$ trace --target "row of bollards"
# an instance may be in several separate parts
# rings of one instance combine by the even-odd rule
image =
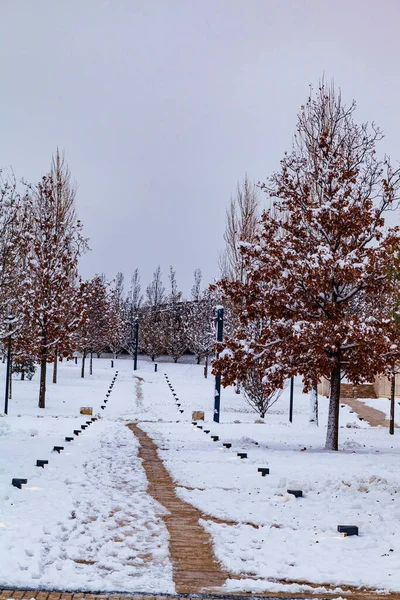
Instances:
[[[270,469],[266,467],[259,467],[258,471],[263,477],[270,474]],[[303,497],[303,494],[301,490],[287,490],[287,493],[293,494],[297,498]],[[207,435],[211,431],[203,428],[203,425],[198,425],[197,421],[192,421],[192,425],[201,430],[203,430]],[[248,456],[246,452],[237,452],[237,456],[241,459],[248,459]],[[228,442],[223,442],[223,448],[229,449],[232,448],[232,443]],[[211,439],[216,443],[220,439],[218,435],[210,435]]]
[[[357,526],[348,526],[340,525],[336,528],[339,533],[343,533],[345,537],[350,536],[358,535],[359,534]],[[287,489],[287,493],[292,495],[296,498],[303,498],[303,490]],[[259,467],[257,470],[261,475],[263,477],[270,474],[270,468],[266,467]],[[207,429],[204,429],[204,425],[199,425],[196,421],[192,421],[192,425],[198,429],[202,430],[204,433],[209,434],[211,430]],[[241,459],[247,459],[248,457],[247,452],[237,452],[237,456]],[[224,442],[222,447],[228,449],[232,448],[232,443]],[[214,442],[219,441],[219,435],[211,435],[210,437]],[[259,445],[257,441],[255,445]]]
[[[198,429],[203,430],[204,433],[209,434],[211,430],[207,429],[204,429],[204,425],[199,425],[196,421],[192,421],[192,425]],[[258,468],[258,472],[260,472],[263,477],[269,474],[270,472],[269,468],[263,467]],[[237,456],[241,459],[247,459],[248,457],[247,452],[237,452]],[[302,491],[299,490],[291,491],[288,490],[288,493],[293,493],[297,497],[302,497]],[[228,442],[223,442],[222,447],[228,449],[232,448],[232,443]],[[210,435],[211,439],[215,442],[219,441],[220,439],[218,435]]]
[[[184,413],[184,409],[181,408],[181,403],[179,402],[179,398],[178,398],[172,385],[170,382],[168,377],[166,373],[164,373],[166,380],[167,383],[175,400],[177,407],[180,413],[182,414]]]
[[[82,428],[73,430],[74,435],[78,436],[88,427],[92,424],[97,421],[97,417],[90,417],[92,418],[84,423],[81,427]],[[22,485],[27,484],[27,479],[21,478],[12,478],[12,485],[17,488],[22,489]],[[103,403],[107,403],[111,392],[118,375],[118,371],[116,371],[111,383],[105,399]],[[47,460],[38,459],[36,462],[36,467],[43,468],[50,462]],[[64,450],[64,446],[55,445],[53,448],[53,452],[57,452],[59,454]],[[67,435],[64,440],[67,442],[72,442],[75,438]],[[105,404],[100,407],[105,410]]]

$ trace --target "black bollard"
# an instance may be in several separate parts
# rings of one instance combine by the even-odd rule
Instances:
[[[18,488],[21,489],[23,484],[27,484],[27,479],[21,478],[13,478],[12,480],[12,484],[13,486]]]

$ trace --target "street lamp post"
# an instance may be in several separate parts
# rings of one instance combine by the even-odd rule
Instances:
[[[135,322],[135,342],[134,361],[134,370],[137,370],[137,362],[138,350],[139,330],[139,317],[136,317]]]
[[[5,398],[4,413],[8,415],[8,407],[10,379],[11,363],[11,347],[12,329],[12,325],[13,317],[9,316],[7,320],[8,320],[9,325],[8,344],[7,355],[6,378],[5,394]]]
[[[214,402],[214,413],[213,420],[218,423],[220,419],[220,396],[221,380],[221,376],[217,375],[215,379]],[[217,309],[217,341],[222,343],[223,335],[223,323],[224,309],[221,307]],[[218,359],[218,353],[217,356]]]
[[[294,377],[291,377],[290,384],[290,395],[289,414],[289,422],[292,423],[293,419],[293,405],[294,385]]]

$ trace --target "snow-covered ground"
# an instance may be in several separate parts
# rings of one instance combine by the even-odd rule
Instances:
[[[0,419],[0,556],[0,586],[56,587],[67,589],[146,591],[174,591],[168,548],[168,534],[161,517],[163,510],[146,492],[147,480],[138,455],[138,442],[124,424],[134,416],[135,400],[131,363],[120,361],[122,368],[118,376],[105,411],[100,409],[114,374],[109,361],[95,360],[94,376],[81,380],[78,366],[71,362],[59,366],[59,384],[48,383],[47,409],[37,409],[38,381],[13,382],[13,397],[9,406],[9,416]],[[103,417],[77,436],[72,432],[91,418],[79,414],[80,406],[93,406],[94,414]],[[12,477],[27,478],[29,483],[20,490],[11,486]],[[37,459],[49,460],[44,469],[35,466]],[[51,451],[55,445],[65,446],[61,454]],[[74,436],[73,442],[65,442],[65,436]]]
[[[105,411],[100,409],[115,370],[110,368],[110,360],[94,360],[94,375],[81,380],[78,366],[71,362],[60,365],[58,385],[48,384],[48,408],[37,409],[38,381],[14,381],[8,416],[0,418],[0,586],[45,586],[71,589],[174,592],[168,548],[168,533],[162,521],[163,508],[146,493],[146,477],[138,455],[137,441],[125,423],[135,420],[158,443],[160,456],[176,482],[179,496],[199,508],[205,514],[202,523],[212,537],[216,554],[227,570],[241,575],[241,580],[228,580],[226,589],[262,591],[282,589],[276,580],[369,586],[400,591],[400,541],[400,485],[398,473],[400,446],[398,435],[390,436],[384,428],[372,429],[345,406],[341,409],[340,450],[337,454],[324,451],[327,399],[320,398],[320,428],[308,424],[308,397],[302,394],[300,381],[296,382],[293,423],[288,423],[288,388],[263,422],[232,389],[221,391],[221,424],[212,423],[213,379],[204,380],[201,365],[161,363],[157,374],[149,361],[141,361],[134,375],[131,360],[116,360],[118,377]],[[69,443],[63,440],[88,419],[78,414],[80,406],[92,406],[102,418]],[[220,436],[218,443],[190,423],[193,410],[203,410],[211,432]],[[339,524],[358,525],[361,536],[344,538],[336,532]],[[167,373],[184,410],[180,414],[163,373]],[[28,478],[28,484],[20,490],[11,486],[12,477]],[[287,489],[302,489],[304,497],[297,500]],[[35,466],[37,458],[50,461],[44,470]],[[257,468],[270,467],[270,474],[262,478]],[[61,455],[51,451],[54,445],[65,446]],[[248,452],[248,459],[237,458],[238,451]],[[0,381],[4,381],[4,366],[0,364]],[[232,442],[231,449],[222,448],[222,442]]]
[[[231,580],[226,583],[229,590],[275,591],[277,586],[266,579],[308,580],[317,583],[360,585],[400,590],[400,570],[398,566],[400,522],[400,483],[398,473],[400,446],[397,436],[389,436],[387,430],[371,428],[344,404],[341,409],[340,449],[339,453],[324,452],[328,403],[327,398],[320,398],[320,428],[308,424],[309,398],[302,394],[300,381],[296,382],[293,424],[288,423],[289,388],[261,424],[256,416],[232,389],[222,391],[220,425],[212,423],[212,382],[202,381],[196,366],[163,365],[184,408],[191,410],[204,410],[212,433],[220,436],[220,442],[214,442],[201,430],[188,424],[185,429],[181,423],[146,423],[142,426],[157,442],[160,448],[159,454],[176,481],[180,497],[196,506],[206,515],[225,520],[226,524],[205,519],[203,524],[213,537],[217,556],[227,569],[244,577],[242,581]],[[157,402],[159,383],[152,374],[143,386],[145,397]],[[361,536],[345,538],[337,532],[337,525],[358,525]],[[288,488],[303,490],[304,498],[298,499],[287,493]],[[260,467],[270,467],[270,475],[263,477],[256,471]],[[236,457],[241,450],[248,453],[247,460]],[[232,448],[224,449],[221,442],[232,442]]]

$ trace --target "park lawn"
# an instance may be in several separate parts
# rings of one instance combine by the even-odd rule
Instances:
[[[38,381],[14,381],[8,416],[0,418],[0,548],[0,583],[4,586],[46,587],[100,591],[174,591],[167,531],[162,519],[165,510],[146,493],[147,481],[138,453],[138,442],[125,425],[134,420],[157,442],[160,457],[176,482],[177,495],[203,512],[202,526],[211,534],[215,554],[226,570],[241,577],[226,581],[226,591],[304,591],[304,585],[284,582],[312,582],[318,584],[368,586],[385,590],[400,590],[400,571],[398,565],[400,522],[398,465],[400,450],[398,436],[389,436],[384,428],[371,428],[344,404],[340,414],[340,450],[336,453],[324,451],[328,401],[320,397],[320,427],[308,423],[309,402],[298,380],[295,385],[293,424],[288,421],[289,387],[262,421],[231,387],[221,393],[221,423],[213,423],[213,378],[204,379],[201,365],[160,362],[156,373],[152,363],[141,359],[137,373],[133,373],[131,360],[117,360],[113,370],[108,359],[95,359],[93,375],[81,380],[78,366],[71,362],[60,364],[58,385],[48,383],[48,404],[46,409],[37,409]],[[79,415],[80,406],[91,406],[101,418],[68,444],[64,439],[88,419]],[[205,411],[205,423],[220,440],[214,443],[204,431],[192,425],[192,411]],[[345,538],[337,532],[337,525],[358,525],[360,536]],[[116,369],[119,373],[105,411],[100,408]],[[22,491],[10,485],[13,476],[29,479]],[[164,376],[166,372],[184,412],[180,413]],[[287,489],[303,490],[303,498],[295,498]],[[50,460],[44,469],[35,466],[37,459]],[[262,477],[257,468],[268,467],[271,474]],[[66,448],[59,454],[51,451],[56,444]],[[236,456],[239,451],[248,453],[244,460]],[[232,448],[223,448],[222,442],[231,442]]]

